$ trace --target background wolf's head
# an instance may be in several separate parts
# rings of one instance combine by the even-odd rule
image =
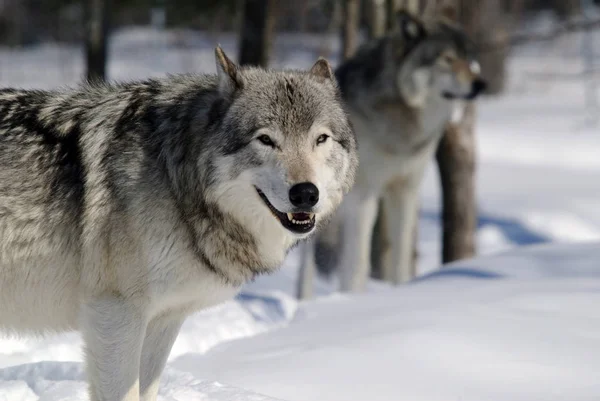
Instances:
[[[426,102],[438,98],[472,100],[485,89],[486,84],[481,78],[475,49],[471,41],[459,25],[445,17],[430,18],[423,20],[405,11],[400,11],[397,15],[395,30],[382,38],[369,42],[362,46],[352,58],[346,61],[335,71],[346,97],[362,102],[366,102],[365,97],[376,97],[370,101],[401,99],[410,106],[420,108],[425,106]]]
[[[356,139],[340,100],[339,91],[329,64],[320,58],[309,71],[271,71],[249,67],[241,68],[233,63],[221,50],[217,48],[218,88],[220,106],[212,118],[218,120],[218,130],[212,137],[210,162],[213,168],[208,195],[220,208],[234,216],[245,226],[253,228],[264,234],[276,232],[278,239],[292,243],[312,232],[317,224],[325,220],[341,202],[343,195],[351,189],[358,162]]]
[[[388,42],[387,54],[396,62],[397,69],[396,76],[397,86],[405,101],[414,106],[422,105],[429,96],[440,96],[450,99],[473,99],[485,89],[486,84],[480,77],[480,67],[476,57],[476,50],[471,40],[461,28],[450,16],[443,15],[433,18],[422,20],[402,10],[397,16],[397,33]]]

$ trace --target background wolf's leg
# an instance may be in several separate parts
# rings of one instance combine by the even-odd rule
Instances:
[[[343,207],[343,238],[342,243],[343,248],[339,266],[340,278],[340,290],[347,292],[364,290],[369,276],[370,268],[371,236],[375,222],[378,205],[378,200],[374,193],[364,197],[362,194],[350,194],[344,202]]]
[[[382,206],[384,208],[387,219],[385,226],[387,231],[386,237],[389,241],[389,246],[385,249],[385,253],[382,257],[383,265],[383,278],[396,284],[404,283],[414,278],[413,259],[413,250],[415,243],[414,229],[418,219],[419,186],[404,179],[399,179],[387,186],[384,192]]]
[[[159,386],[160,376],[164,368],[173,345],[180,330],[181,326],[185,319],[183,314],[173,316],[170,312],[168,315],[162,315],[157,317],[150,321],[147,328],[142,350],[140,368],[140,401],[156,401]]]
[[[90,401],[139,401],[139,372],[140,356],[145,329],[145,319],[142,311],[133,304],[119,297],[110,296],[97,298],[85,304],[82,311],[82,332],[85,343],[87,373],[90,386]]]
[[[314,281],[317,269],[315,259],[315,238],[311,238],[301,245],[301,258],[299,274],[297,286],[297,295],[298,299],[308,299],[312,298],[314,291]]]

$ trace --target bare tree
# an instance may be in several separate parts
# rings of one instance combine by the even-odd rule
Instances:
[[[479,54],[479,61],[481,65],[482,76],[487,82],[486,95],[495,95],[499,94],[504,90],[506,78],[506,59],[508,55],[509,47],[509,30],[512,24],[505,12],[501,1],[497,0],[480,0],[477,5],[478,9],[472,12],[475,14],[471,17],[474,21],[468,29],[470,35],[479,45],[482,51]],[[484,43],[495,42],[495,47],[485,47]],[[518,12],[519,3],[516,3],[513,11]],[[468,7],[464,5],[461,7]]]
[[[334,45],[334,38],[337,33],[339,35],[340,29],[343,25],[342,22],[344,10],[343,12],[344,7],[341,0],[333,0],[332,4],[332,8],[329,15],[328,22],[326,30],[326,34],[327,40],[323,40],[320,45],[318,49],[319,55],[322,57],[329,58],[332,52]]]
[[[85,37],[86,53],[87,79],[91,81],[102,81],[106,79],[107,52],[108,44],[109,20],[110,0],[86,0],[85,5],[85,11],[86,33]]]
[[[443,245],[442,262],[445,263],[474,256],[475,252],[475,238],[477,218],[477,212],[475,186],[475,131],[476,105],[472,102],[468,102],[464,107],[462,118],[458,123],[449,123],[437,150],[436,157],[442,190],[442,241]],[[480,21],[481,0],[455,0],[457,15],[465,30],[472,37],[481,28]]]
[[[273,40],[273,35],[276,19],[276,0],[245,0],[243,10],[243,19],[240,40],[240,48],[239,63],[243,65],[252,65],[266,67],[268,66]]]
[[[569,18],[579,14],[581,11],[581,0],[554,0],[553,5],[556,12],[561,18]]]
[[[307,24],[310,7],[310,0],[299,0],[300,4],[298,16],[299,21],[298,24],[300,32],[306,32],[307,28]]]
[[[357,47],[360,18],[360,0],[343,0],[343,18],[342,41],[342,55],[343,59],[347,59],[353,55]]]
[[[475,234],[477,222],[477,215],[475,181],[475,129],[476,108],[474,103],[465,104],[464,115],[458,124],[449,123],[437,150],[436,156],[442,191],[442,262],[446,263],[474,256],[475,252]]]
[[[396,26],[396,13],[403,5],[401,0],[386,0],[386,29],[388,32],[393,30]]]
[[[15,46],[21,46],[25,43],[26,31],[30,25],[26,24],[28,11],[24,1],[8,1],[2,4],[3,23],[7,24],[4,34],[3,41],[5,40],[8,45]]]
[[[385,35],[387,27],[386,0],[368,0],[367,9],[368,13],[368,17],[369,37],[371,39],[380,37]]]

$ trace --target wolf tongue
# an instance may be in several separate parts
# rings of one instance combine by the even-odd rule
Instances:
[[[294,213],[292,214],[294,219],[300,221],[306,220],[310,219],[310,215],[307,213],[299,212],[301,213]]]

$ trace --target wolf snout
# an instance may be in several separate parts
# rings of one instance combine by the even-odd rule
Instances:
[[[296,184],[290,188],[289,193],[289,199],[292,205],[299,208],[312,208],[318,203],[319,199],[319,190],[313,183],[309,182],[302,183]]]
[[[473,80],[471,92],[473,97],[477,96],[477,95],[486,90],[487,86],[487,84],[484,80],[480,79]]]

